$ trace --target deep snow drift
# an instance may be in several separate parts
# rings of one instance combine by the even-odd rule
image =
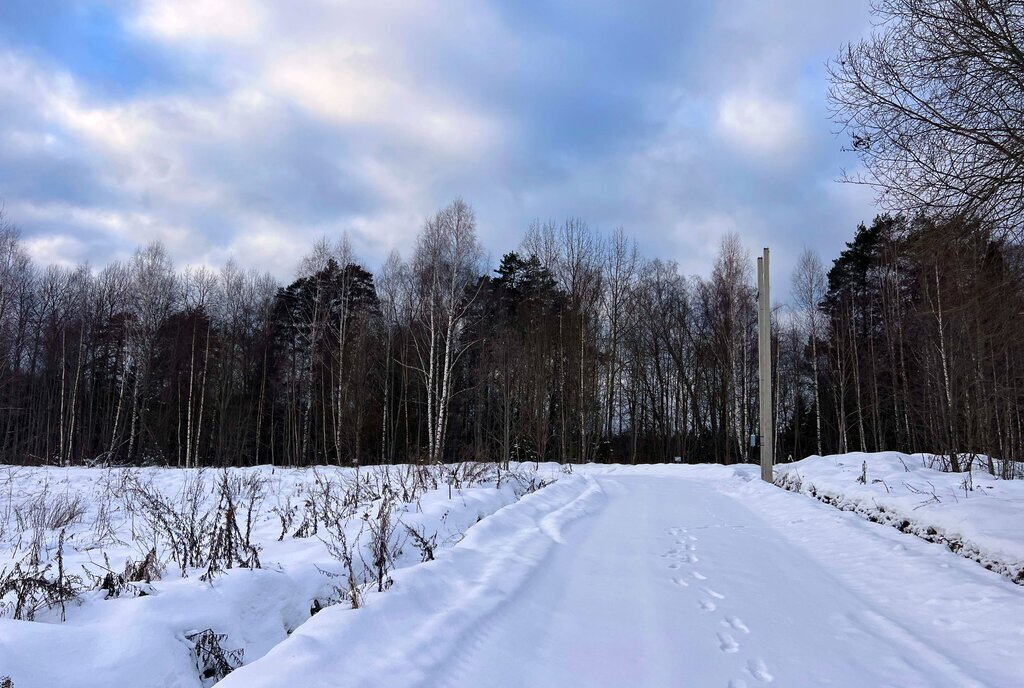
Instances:
[[[384,593],[378,593],[371,575],[355,610],[342,583],[315,570],[317,565],[345,574],[319,537],[277,539],[282,521],[273,513],[261,525],[263,569],[223,571],[204,583],[198,569],[185,580],[169,569],[147,597],[104,599],[98,591],[82,604],[67,604],[67,623],[51,610],[43,623],[0,619],[0,675],[11,674],[15,688],[68,685],[200,686],[191,631],[208,628],[225,635],[224,647],[246,646],[245,662],[218,686],[450,686],[510,688],[557,686],[844,686],[941,687],[1024,685],[1024,587],[937,544],[820,501],[761,482],[752,466],[584,466],[567,473],[545,464],[497,486],[492,477],[449,495],[443,481],[404,513],[425,534],[451,526],[450,544],[426,562],[410,534]],[[956,512],[973,540],[1012,554],[1024,536],[1020,528],[972,521],[1024,510],[1017,483],[993,481],[986,493],[946,500],[936,482],[937,503],[922,507],[914,478],[935,481],[930,473],[905,477],[917,502],[889,506],[953,519],[945,505],[999,498],[994,511],[961,508]],[[779,478],[790,470],[854,496],[864,459],[868,462],[868,486],[878,490],[894,457],[822,457],[777,469]],[[356,540],[376,518],[372,507],[360,508],[347,528]],[[311,600],[331,593],[341,602],[309,616]],[[280,472],[281,494],[311,480]],[[18,489],[5,498],[23,504],[29,495]],[[362,553],[372,574],[373,546]],[[534,492],[536,477],[552,483]],[[181,480],[158,472],[154,480]]]

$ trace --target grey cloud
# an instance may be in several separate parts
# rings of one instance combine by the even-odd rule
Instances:
[[[475,204],[485,240],[494,255],[515,246],[530,220],[581,216],[598,228],[626,227],[649,255],[678,258],[688,270],[701,271],[722,232],[735,228],[753,248],[770,241],[780,255],[779,270],[806,243],[831,256],[873,210],[862,190],[830,186],[844,161],[825,111],[823,62],[841,43],[863,34],[867,11],[861,2],[624,3],[454,3],[435,11],[404,9],[403,3],[332,7],[310,0],[288,11],[272,4],[265,35],[227,40],[133,36],[193,66],[208,53],[210,69],[202,81],[168,84],[165,92],[107,104],[85,79],[72,79],[84,109],[120,107],[119,116],[148,125],[129,150],[106,149],[85,133],[47,119],[43,92],[27,93],[19,104],[0,106],[0,127],[40,139],[49,134],[61,143],[55,149],[18,147],[0,135],[0,197],[53,210],[20,220],[31,235],[68,234],[96,262],[129,249],[138,236],[170,236],[174,258],[187,262],[221,260],[235,250],[287,279],[299,255],[317,235],[352,229],[372,266],[392,247],[407,245],[423,217],[458,194]],[[789,140],[759,152],[726,137],[716,121],[724,98],[761,98],[780,106],[762,123],[774,132],[773,113],[793,112]],[[282,91],[267,74],[289,50],[329,50],[350,45],[370,51],[352,58],[354,73]],[[105,212],[146,220],[137,232],[120,232],[88,220]],[[58,221],[60,208],[93,210]],[[59,73],[59,65],[35,65],[41,71]],[[381,83],[384,94],[357,91]]]

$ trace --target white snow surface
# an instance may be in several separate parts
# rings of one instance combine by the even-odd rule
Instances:
[[[298,561],[327,557],[302,550],[316,541],[283,542],[280,554],[267,543],[263,562],[292,558],[293,566],[227,573],[210,586],[165,575],[160,594],[138,599],[94,600],[69,610],[66,623],[0,620],[0,675],[10,674],[16,688],[47,686],[200,686],[182,636],[184,626],[211,627],[233,639],[266,638],[251,660],[216,685],[228,688],[271,686],[433,687],[712,686],[747,688],[769,685],[915,688],[1024,686],[1024,588],[943,546],[811,498],[761,482],[753,466],[585,466],[568,476],[543,463],[537,471],[558,481],[518,500],[484,487],[463,490],[467,505],[478,497],[486,506],[469,506],[462,518],[490,513],[432,561],[398,568],[390,591],[366,595],[359,610],[336,604],[307,619],[316,571],[300,575]],[[950,510],[937,482],[938,504],[915,509],[926,497],[907,489],[918,501],[892,504],[948,529],[959,517],[961,532],[984,547],[1013,555],[1024,538],[1020,526],[980,523],[980,519],[1018,517],[1024,506],[1018,483],[992,481],[992,489],[947,502],[985,504],[984,509]],[[875,490],[895,459],[818,457],[777,469],[777,475],[793,470],[850,499],[857,498],[862,461],[868,460],[868,488]],[[308,587],[272,582],[309,574]],[[974,474],[975,488],[988,481]]]
[[[336,502],[361,479],[360,485],[379,484],[384,471],[409,479],[408,466],[349,468],[283,469],[267,467],[229,469],[233,477],[260,477],[266,497],[254,522],[252,541],[259,544],[262,569],[232,568],[204,581],[202,567],[183,572],[170,564],[159,580],[137,586],[149,594],[106,599],[103,591],[95,590],[66,605],[66,621],[61,622],[58,609],[42,610],[33,621],[6,619],[0,604],[0,677],[9,676],[17,688],[148,686],[192,688],[212,684],[201,680],[188,635],[208,629],[225,637],[225,650],[242,650],[245,663],[260,657],[309,619],[314,599],[327,605],[345,579],[323,573],[344,574],[342,566],[325,545],[331,539],[322,521],[315,536],[294,537],[303,519],[303,505],[316,489],[333,489]],[[33,513],[32,506],[73,502],[76,498],[86,511],[67,528],[63,553],[65,571],[85,578],[84,572],[103,573],[104,553],[114,571],[121,571],[127,558],[139,561],[152,544],[144,539],[141,513],[132,513],[124,494],[129,479],[152,488],[179,505],[188,485],[198,481],[211,491],[221,474],[217,470],[44,468],[0,467],[0,574],[25,556],[33,529],[18,527]],[[435,536],[438,551],[455,545],[476,522],[517,499],[524,487],[507,471],[499,488],[493,479],[449,491],[447,483],[432,484],[412,502],[398,506],[400,522]],[[341,525],[350,543],[359,543],[363,561],[372,562],[363,515],[372,518],[380,499],[354,505],[352,517]],[[419,563],[422,556],[401,527],[394,538],[405,543],[395,565],[400,568]],[[45,528],[41,558],[54,572],[59,533]],[[280,542],[282,524],[274,510],[295,507],[295,518]],[[515,471],[528,478],[538,477],[532,466]],[[549,465],[545,480],[555,480],[558,468]],[[451,471],[445,467],[430,467],[429,476]],[[156,543],[162,558],[167,559],[166,543]],[[208,494],[203,506],[211,506],[216,500]],[[96,516],[106,506],[109,520]],[[109,531],[94,524],[109,522]],[[472,473],[472,463],[460,467]]]
[[[775,468],[775,482],[789,489],[807,494],[841,509],[855,512],[869,519],[944,545],[1024,585],[1024,480],[1000,480],[985,471],[986,461],[967,462],[972,469],[957,473],[937,470],[944,458],[935,455],[880,452],[811,457]],[[867,482],[862,482],[866,466]]]

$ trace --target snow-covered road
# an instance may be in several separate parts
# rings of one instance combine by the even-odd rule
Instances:
[[[794,494],[716,469],[672,468],[594,472],[563,481],[484,520],[448,558],[410,571],[363,610],[326,610],[265,657],[229,676],[222,685],[441,686],[473,688],[599,686],[832,686],[955,687],[1024,686],[1024,589],[934,545]]]

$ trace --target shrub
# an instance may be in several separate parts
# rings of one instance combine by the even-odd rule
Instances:
[[[227,635],[214,633],[211,628],[185,635],[186,639],[192,643],[192,649],[200,677],[205,681],[215,682],[221,680],[243,663],[244,649],[238,649],[228,650],[222,647]]]
[[[64,531],[61,530],[56,558],[56,571],[52,562],[40,567],[39,563],[31,561],[31,556],[9,568],[0,569],[0,610],[4,610],[17,620],[34,620],[38,610],[60,607],[61,621],[65,621],[66,603],[77,599],[82,591],[82,581],[80,577],[68,574],[64,571],[63,554]]]

